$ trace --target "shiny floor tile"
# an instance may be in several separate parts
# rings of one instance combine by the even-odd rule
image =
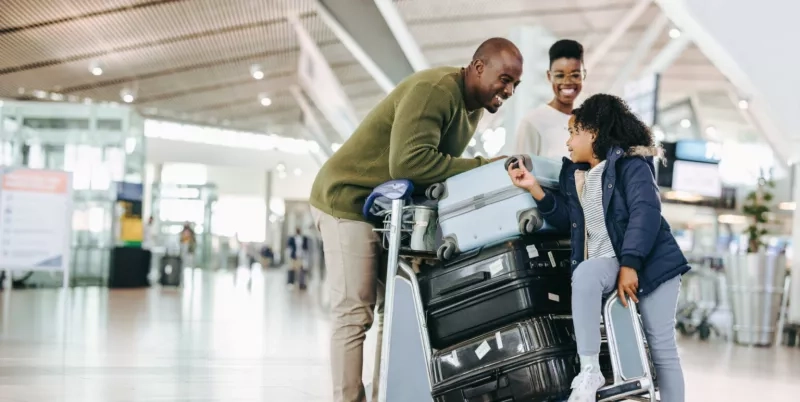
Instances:
[[[184,287],[123,290],[80,288],[64,293],[60,290],[16,290],[0,296],[0,402],[274,401],[322,402],[331,400],[327,342],[329,327],[317,284],[302,292],[284,285],[285,273],[279,270],[257,271],[239,270],[231,272],[186,271]],[[716,401],[791,400],[800,390],[800,349],[774,348],[745,348],[718,341],[710,342],[681,339],[681,354],[686,372],[687,401]],[[366,358],[364,379],[371,379],[372,358]],[[365,355],[370,356],[375,344],[370,335]]]

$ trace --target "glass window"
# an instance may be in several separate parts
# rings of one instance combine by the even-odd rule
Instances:
[[[262,197],[231,196],[221,195],[213,208],[211,229],[214,234],[230,237],[238,236],[239,240],[243,242],[261,242],[265,241],[266,219],[266,204]]]
[[[186,164],[177,163],[173,164],[164,164],[161,175],[161,181],[165,183],[192,185],[203,185],[207,183],[207,178],[208,174],[206,165],[194,164]]]

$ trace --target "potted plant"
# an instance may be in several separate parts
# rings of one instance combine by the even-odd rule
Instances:
[[[756,189],[748,194],[745,205],[743,207],[743,214],[749,219],[749,225],[744,232],[748,239],[747,253],[758,253],[765,244],[762,239],[769,232],[766,228],[768,221],[768,216],[773,198],[773,194],[769,191],[775,187],[774,181],[766,179],[762,176],[758,181]]]
[[[783,254],[767,253],[764,237],[769,233],[768,228],[773,196],[771,191],[776,184],[762,174],[755,189],[747,195],[742,213],[747,217],[749,223],[743,233],[747,238],[747,248],[728,257],[725,268],[734,318],[733,334],[735,342],[746,345],[770,346],[774,340],[783,289],[785,274],[785,258]]]

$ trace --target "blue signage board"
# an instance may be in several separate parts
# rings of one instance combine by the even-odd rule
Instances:
[[[721,144],[714,143],[701,140],[681,140],[676,143],[675,158],[679,160],[717,164],[721,161],[722,148]]]

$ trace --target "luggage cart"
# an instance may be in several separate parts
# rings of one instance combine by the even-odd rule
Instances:
[[[711,316],[717,313],[722,303],[721,297],[723,293],[720,287],[721,274],[716,270],[712,268],[710,262],[706,261],[685,274],[682,278],[685,282],[682,288],[681,295],[678,305],[676,320],[676,329],[684,336],[698,335],[699,339],[706,340],[713,334],[718,336],[722,335],[722,331],[712,323]]]
[[[404,250],[401,257],[401,241],[409,223],[402,220],[407,209],[406,202],[411,190],[397,191],[382,192],[382,197],[391,201],[391,207],[386,216],[385,227],[374,231],[382,232],[387,241],[387,265],[383,333],[379,378],[379,400],[374,402],[434,402],[431,393],[433,382],[431,359],[432,354],[417,274],[408,259],[416,257],[435,258],[435,253]],[[629,303],[629,308],[623,307],[614,293],[604,304],[604,321],[612,359],[613,383],[598,390],[598,401],[657,401],[655,384],[649,358],[643,342],[644,336],[638,314],[634,303]],[[406,182],[406,188],[414,188]]]

